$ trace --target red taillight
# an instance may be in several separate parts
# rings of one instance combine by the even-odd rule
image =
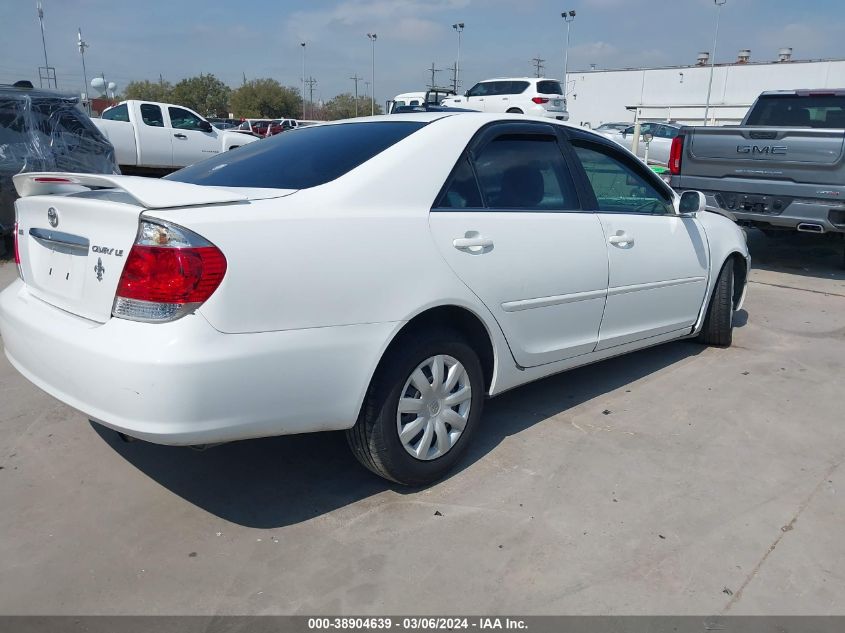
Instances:
[[[672,141],[668,164],[669,170],[672,175],[680,175],[681,169],[683,150],[684,136],[678,135]]]
[[[75,181],[71,179],[62,177],[34,177],[32,181],[39,183],[48,183],[69,184],[73,184]]]
[[[550,100],[549,98],[537,97],[533,97],[532,100],[535,104],[544,104],[549,102]]]
[[[13,243],[14,249],[14,261],[19,267],[21,263],[19,245],[18,225],[17,220],[14,225]]]
[[[226,259],[215,246],[195,248],[174,248],[134,245],[130,251],[120,279],[117,291],[117,297],[151,302],[176,304],[201,303],[207,300],[220,284],[226,271]]]
[[[213,294],[222,281],[227,269],[227,262],[222,252],[216,246],[185,228],[143,221],[136,242],[130,250],[118,284],[113,311],[114,316],[135,320],[154,322],[172,321],[194,311]]]

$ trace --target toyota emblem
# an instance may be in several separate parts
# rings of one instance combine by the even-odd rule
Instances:
[[[49,207],[47,213],[47,218],[50,225],[55,228],[59,222],[58,214],[55,208]]]

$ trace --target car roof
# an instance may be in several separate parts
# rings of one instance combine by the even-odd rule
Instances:
[[[496,78],[485,79],[478,82],[478,83],[482,83],[494,81],[525,81],[532,82],[549,81],[560,82],[560,80],[554,78],[540,77],[542,78],[532,77],[494,77]]]

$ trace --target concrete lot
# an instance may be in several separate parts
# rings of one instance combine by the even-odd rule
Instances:
[[[429,490],[396,489],[364,471],[351,457],[341,433],[242,442],[199,452],[138,443],[126,444],[32,386],[1,359],[0,371],[0,614],[478,613],[735,614],[845,614],[845,426],[841,406],[845,373],[845,274],[838,267],[843,243],[815,237],[770,241],[753,231],[750,237],[756,266],[733,348],[724,351],[685,342],[667,345],[551,378],[492,400],[463,469]],[[0,265],[0,287],[14,279],[14,265]]]

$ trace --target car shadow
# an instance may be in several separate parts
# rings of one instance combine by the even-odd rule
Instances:
[[[233,523],[253,528],[277,528],[306,521],[389,489],[401,494],[412,494],[420,490],[392,484],[372,474],[357,463],[347,446],[343,432],[319,433],[234,442],[199,451],[184,447],[169,447],[138,441],[126,443],[113,431],[92,422],[92,428],[126,461],[170,491],[210,513]],[[691,342],[682,341],[659,346],[560,374],[511,391],[487,402],[482,424],[456,472],[469,468],[504,440],[548,418],[663,370],[700,352],[704,347]]]
[[[794,275],[841,280],[845,280],[845,241],[840,234],[830,234],[820,235],[785,231],[781,234],[770,237],[755,229],[746,229],[753,268]]]

